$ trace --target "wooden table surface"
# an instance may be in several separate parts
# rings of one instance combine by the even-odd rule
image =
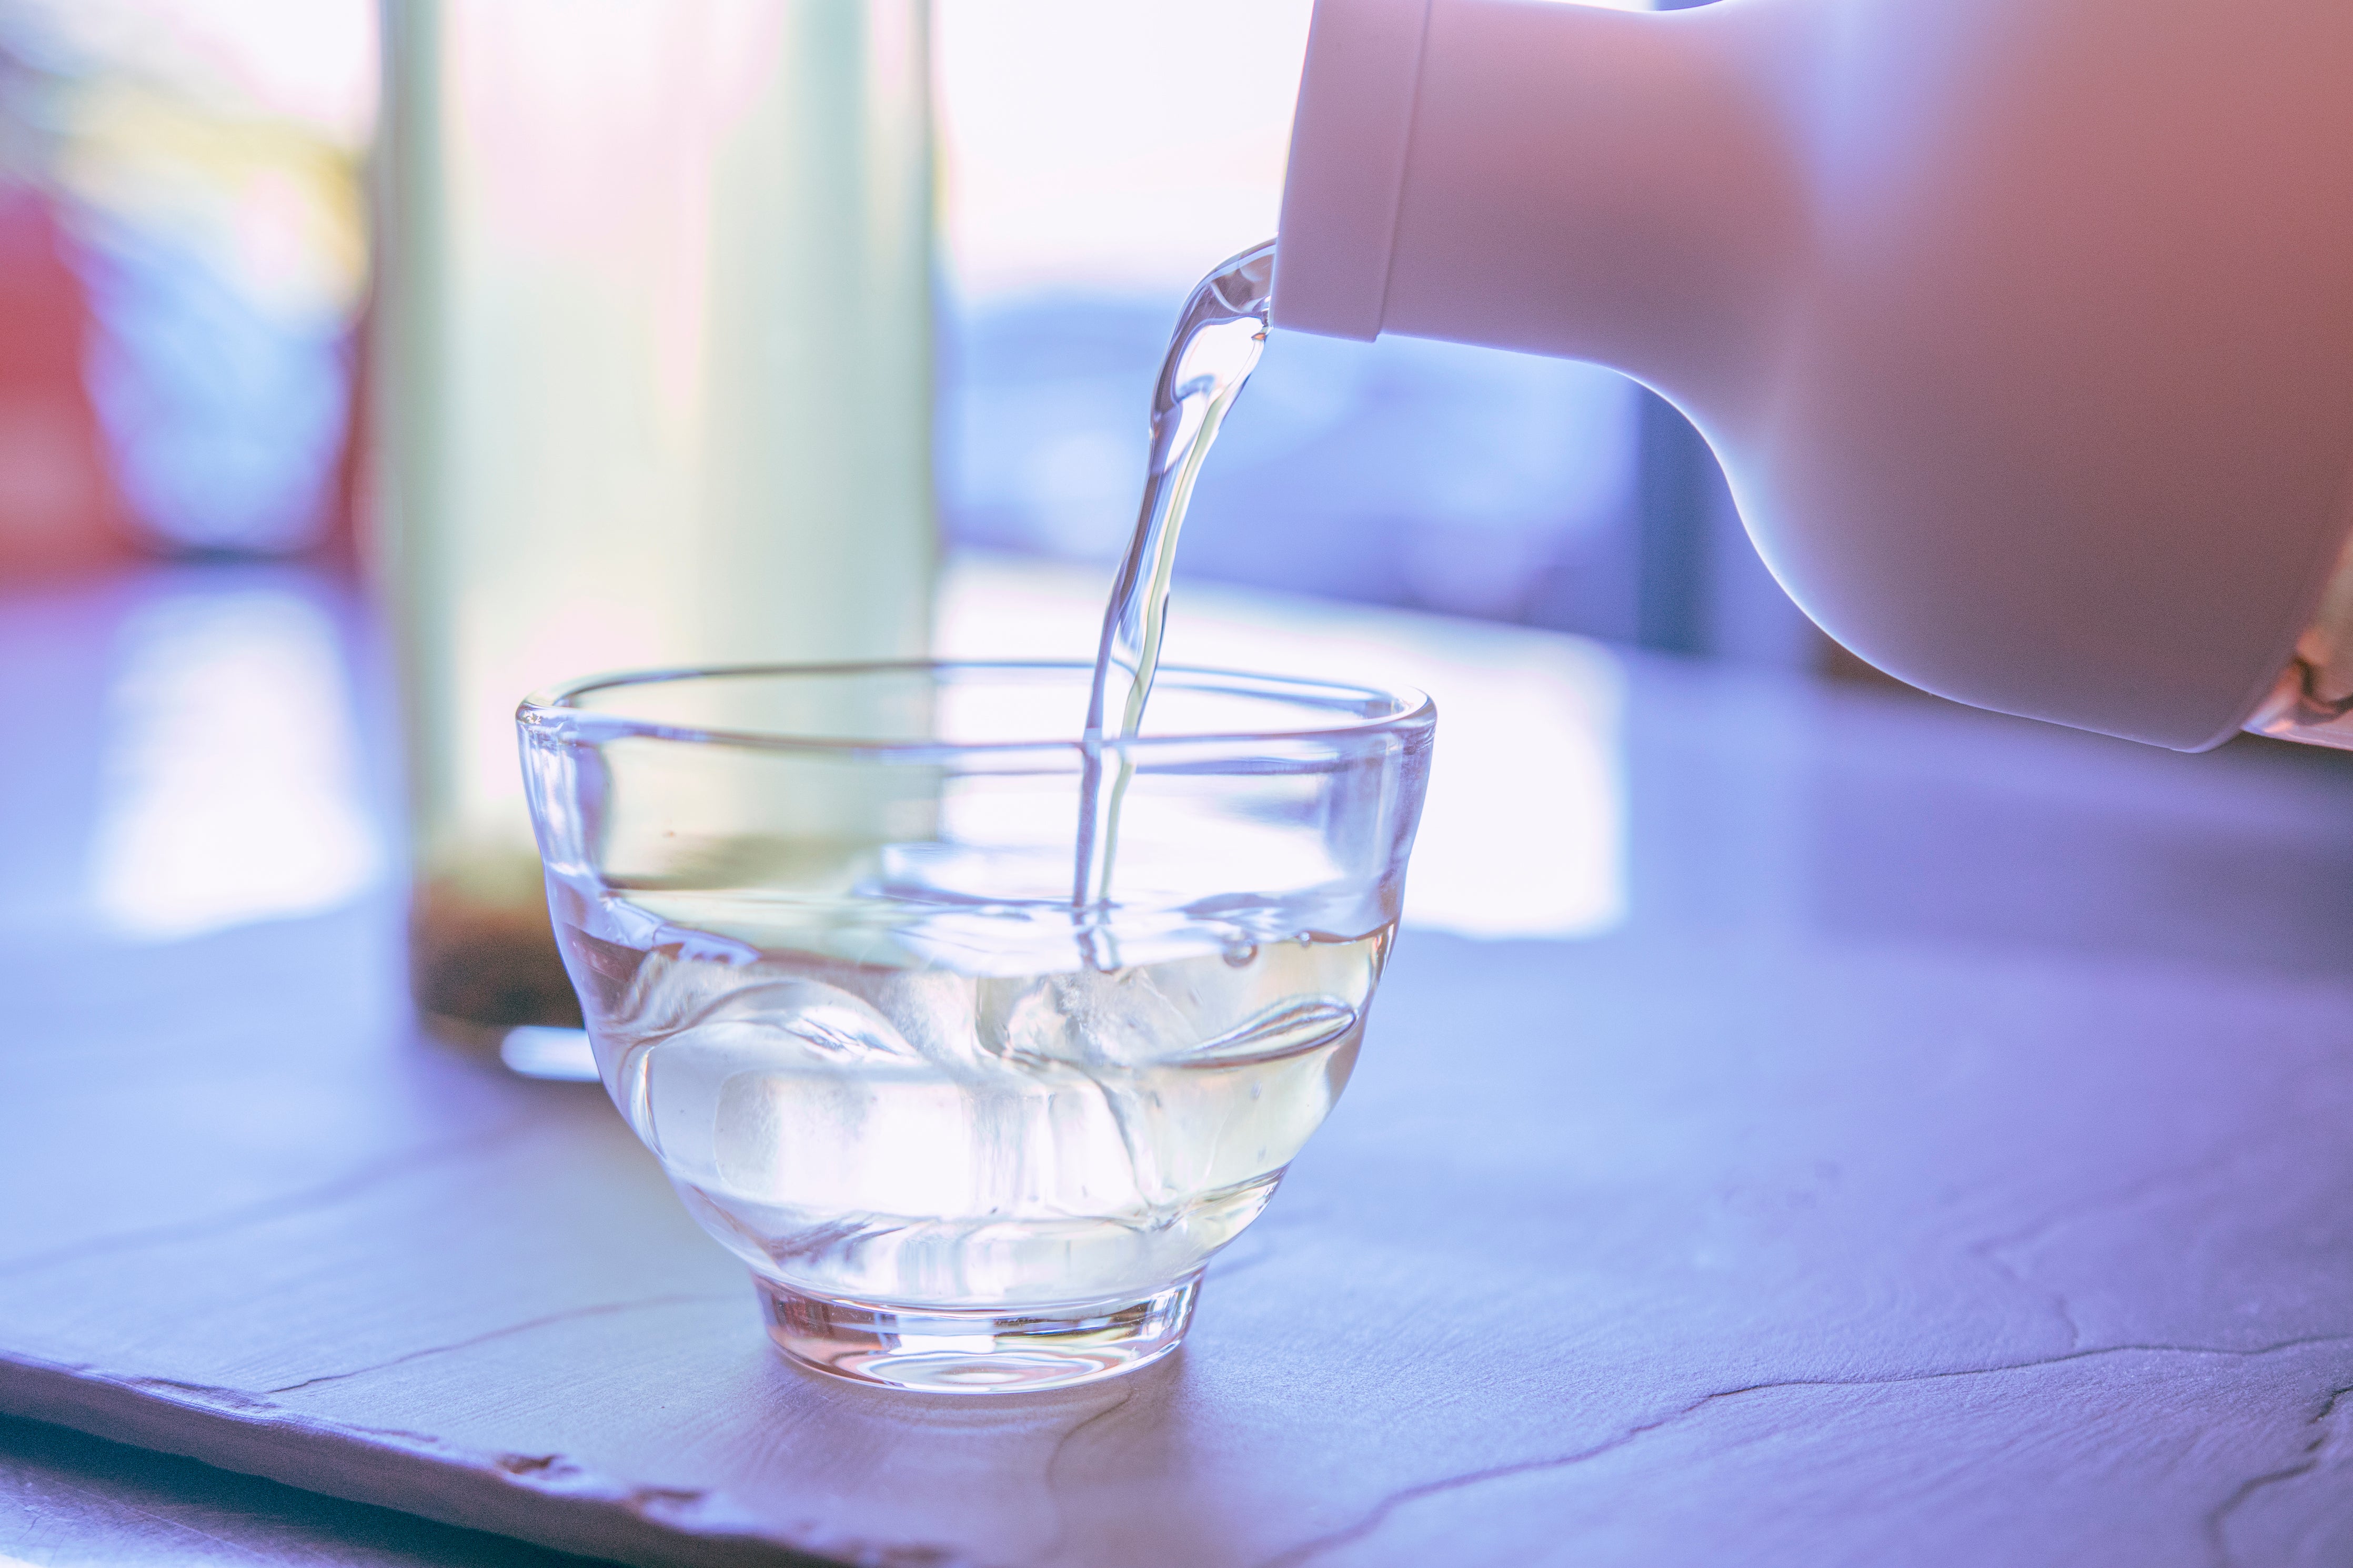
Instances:
[[[803,1375],[766,1348],[742,1271],[696,1230],[597,1089],[521,1080],[417,1037],[404,1010],[373,659],[333,589],[288,574],[183,572],[0,605],[0,677],[10,737],[1,772],[0,1411],[545,1546],[644,1563],[1155,1564],[2342,1564],[2353,1556],[2353,776],[2338,761],[2246,745],[2194,759],[1792,678],[1606,654],[1567,640],[1359,614],[1297,634],[1390,643],[1426,667],[1459,767],[1431,844],[1430,901],[1399,944],[1356,1081],[1263,1219],[1212,1266],[1187,1348],[1145,1373],[1060,1395],[928,1401]],[[222,1476],[217,1507],[186,1468],[95,1483],[109,1449],[0,1423],[0,1562],[488,1562],[480,1535],[383,1532],[382,1516]],[[288,738],[286,704],[343,714],[326,751]],[[296,847],[235,888],[241,833]],[[171,693],[201,665],[202,725]],[[165,1494],[194,1535],[157,1546]],[[1258,605],[1219,610],[1240,644]],[[1482,906],[1523,914],[1474,936]]]

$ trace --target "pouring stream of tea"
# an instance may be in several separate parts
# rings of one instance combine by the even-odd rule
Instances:
[[[1133,771],[1132,758],[1121,747],[1113,776],[1105,781],[1105,737],[1126,739],[1139,733],[1158,663],[1178,537],[1197,478],[1220,426],[1260,357],[1268,326],[1274,251],[1271,240],[1228,259],[1198,285],[1188,299],[1162,365],[1152,402],[1150,457],[1137,524],[1106,607],[1082,738],[1084,763],[1072,900],[1078,911],[1096,911],[1109,903],[1120,810]]]

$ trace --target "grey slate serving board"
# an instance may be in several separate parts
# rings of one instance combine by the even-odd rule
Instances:
[[[147,947],[16,931],[0,1046],[0,1408],[344,1497],[637,1563],[978,1564],[2345,1563],[2353,1537],[2353,775],[2262,754],[2188,760],[1791,682],[1637,663],[1627,747],[1630,904],[1620,928],[1584,942],[1479,942],[1420,932],[1401,942],[1356,1081],[1264,1219],[1213,1266],[1187,1349],[1140,1376],[1058,1396],[935,1402],[834,1384],[788,1369],[766,1348],[741,1272],[696,1231],[596,1090],[521,1082],[415,1037],[399,1004],[396,910],[380,896],[332,913]]]

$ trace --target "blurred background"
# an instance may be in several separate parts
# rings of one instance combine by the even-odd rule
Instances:
[[[1306,0],[1210,0],[1180,7],[1065,0],[940,0],[936,37],[945,245],[941,430],[943,522],[954,542],[1093,562],[1111,560],[1133,502],[1144,448],[1136,390],[1147,386],[1177,301],[1211,262],[1275,231],[1288,130],[1311,6]],[[1277,333],[1203,481],[1179,569],[1198,577],[1579,632],[1612,640],[1798,666],[1817,661],[1822,646],[1748,551],[1705,448],[1671,408],[1612,373],[1583,365],[1399,338],[1371,345]]]
[[[407,884],[413,993],[427,1016],[464,1030],[572,1023],[571,989],[555,963],[512,744],[512,703],[533,687],[602,668],[731,659],[951,653],[1083,658],[1140,491],[1148,391],[1182,298],[1215,263],[1273,234],[1311,0],[0,0],[0,688],[47,760],[1,777],[0,940],[75,929],[146,943],[338,907],[367,889]],[[1541,632],[1788,669],[1847,673],[1749,550],[1704,444],[1662,401],[1598,367],[1401,339],[1368,345],[1278,333],[1208,467],[1186,531],[1171,658],[1353,669],[1430,687],[1451,717],[1407,919],[1479,935],[1596,933],[1624,917],[1619,677],[1607,650]]]
[[[380,107],[376,9],[370,0],[0,0],[0,578],[16,583],[139,555],[348,558],[365,497],[370,155]],[[928,26],[936,193],[934,475],[944,544],[1107,566],[1130,527],[1144,449],[1143,403],[1178,300],[1214,261],[1273,232],[1309,0],[934,0]],[[1204,483],[1182,557],[1187,576],[1560,629],[1668,649],[1806,667],[1825,651],[1746,550],[1704,447],[1663,404],[1607,371],[1405,339],[1369,345],[1279,334]]]
[[[0,9],[0,568],[10,579],[93,565],[128,553],[289,555],[331,548],[347,535],[353,492],[353,402],[367,290],[364,170],[377,97],[373,12],[359,4],[205,5],[187,0],[12,0]]]

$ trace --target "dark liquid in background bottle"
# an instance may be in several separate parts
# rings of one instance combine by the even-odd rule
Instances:
[[[409,923],[410,984],[416,1005],[432,1032],[459,1044],[493,1050],[508,1029],[523,1026],[582,1027],[583,1014],[557,949],[535,861],[528,867],[529,887],[502,896],[446,878],[420,879],[413,891]]]

